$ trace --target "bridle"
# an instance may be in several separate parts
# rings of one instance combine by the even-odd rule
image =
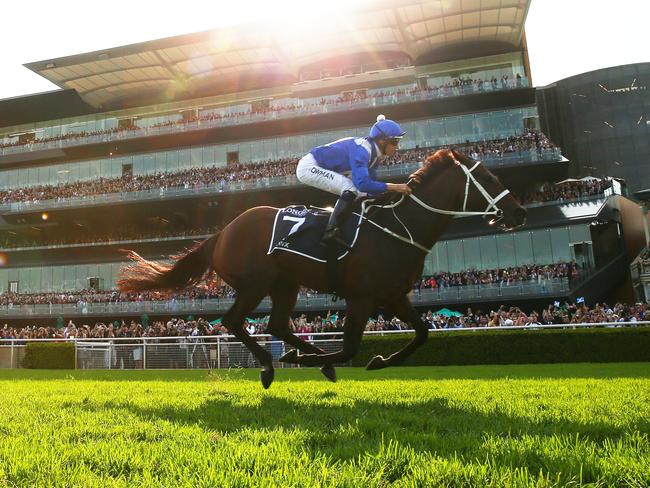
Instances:
[[[465,192],[463,202],[463,207],[462,211],[455,211],[436,208],[429,205],[424,202],[412,193],[407,196],[423,208],[428,211],[445,215],[458,216],[464,217],[469,216],[495,216],[490,222],[491,225],[495,224],[502,220],[504,216],[503,210],[498,207],[497,203],[510,193],[509,189],[505,189],[498,195],[493,198],[472,173],[482,163],[478,161],[470,168],[468,168],[457,160],[452,152],[451,155],[457,165],[462,169],[466,176]],[[372,204],[373,200],[366,200],[362,202],[360,218],[377,227],[384,232],[399,240],[410,244],[427,253],[431,250],[416,242],[413,238],[411,233],[395,212],[395,208],[404,202],[405,195],[403,195],[394,203],[381,205],[377,204]],[[396,219],[403,227],[408,235],[408,238],[398,234],[387,228],[382,226],[365,216],[367,209],[373,207],[387,209],[392,209],[393,214]],[[470,187],[470,181],[488,203],[485,211],[467,211],[466,209]],[[414,190],[420,182],[416,178],[411,178],[407,184]]]
[[[472,173],[482,163],[477,160],[472,167],[468,168],[457,160],[451,153],[456,165],[460,167],[466,176],[465,190],[462,211],[453,211],[435,208],[428,205],[413,194],[408,196],[422,207],[429,211],[442,214],[456,216],[486,216],[493,215],[497,219],[492,222],[494,223],[503,218],[503,212],[496,204],[511,192],[505,188],[500,194],[493,198],[476,178]],[[469,193],[470,181],[488,203],[485,211],[479,212],[468,212],[466,209]],[[413,190],[419,182],[413,178],[408,183]]]

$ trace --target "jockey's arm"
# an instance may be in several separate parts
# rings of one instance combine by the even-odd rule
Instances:
[[[374,195],[386,192],[388,188],[386,183],[377,181],[372,178],[368,167],[369,161],[369,155],[363,147],[357,146],[355,151],[351,156],[351,172],[352,180],[356,188],[360,191],[370,195]]]
[[[387,191],[390,192],[396,192],[406,194],[410,194],[412,190],[407,184],[386,183]],[[371,179],[376,180],[377,178],[377,171],[376,166],[369,169],[369,175]]]
[[[396,192],[408,195],[412,193],[412,189],[407,185],[409,184],[403,184],[387,183],[387,191],[392,192]]]
[[[368,168],[370,156],[364,148],[357,146],[353,154],[350,155],[352,178],[353,183],[358,190],[372,196],[390,191],[406,194],[411,194],[411,188],[406,184],[384,183],[374,179],[374,173]]]

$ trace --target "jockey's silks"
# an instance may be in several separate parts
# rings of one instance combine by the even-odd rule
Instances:
[[[317,146],[310,151],[319,166],[341,174],[351,173],[352,182],[359,191],[372,195],[387,192],[386,184],[375,179],[379,156],[379,149],[373,141],[367,138],[361,138],[347,137],[322,146]]]

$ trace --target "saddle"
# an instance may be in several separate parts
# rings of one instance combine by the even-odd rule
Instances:
[[[267,254],[271,254],[275,252],[288,252],[300,255],[309,259],[325,263],[333,256],[337,261],[343,259],[350,251],[356,243],[362,218],[357,207],[341,227],[341,239],[344,245],[325,246],[320,242],[326,227],[331,211],[315,207],[307,207],[300,204],[279,209],[274,220],[273,230]]]

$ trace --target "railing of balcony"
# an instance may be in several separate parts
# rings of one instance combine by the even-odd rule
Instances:
[[[158,200],[236,192],[295,186],[300,184],[294,174],[285,176],[267,177],[254,180],[237,181],[229,182],[224,181],[208,185],[197,185],[187,188],[178,187],[96,195],[40,201],[23,201],[0,205],[0,212],[15,212],[34,211],[50,209],[135,201]],[[488,157],[482,160],[489,167],[500,167],[532,162],[557,161],[562,158],[559,147],[540,151],[534,150],[527,150],[504,154],[499,157]],[[378,171],[378,176],[383,179],[406,177],[419,167],[419,162],[413,162],[381,167]]]
[[[183,314],[188,313],[219,314],[224,313],[234,304],[234,298],[210,299],[101,303],[53,304],[7,305],[0,307],[0,317],[12,317],[16,318],[28,316],[38,317],[107,316],[120,316],[146,313],[151,314]],[[514,283],[509,285],[491,284],[428,289],[412,293],[411,302],[416,306],[425,306],[446,303],[486,300],[540,297],[546,296],[553,297],[568,293],[569,285],[567,278],[555,278],[547,280]],[[299,295],[295,310],[345,310],[345,302],[341,300],[334,301],[331,295],[317,294],[310,296]],[[261,313],[271,312],[271,300],[267,296],[254,311]]]
[[[60,243],[43,245],[34,243],[33,245],[26,244],[13,247],[5,245],[0,247],[0,252],[33,251],[51,249],[71,249],[85,247],[98,247],[112,245],[121,245],[151,243],[156,243],[168,241],[191,240],[199,241],[210,237],[212,233],[183,234],[179,233],[178,235],[156,236],[133,238],[97,237],[87,242]],[[527,208],[535,208],[565,204],[579,205],[583,203],[592,202],[605,202],[606,197],[600,194],[581,197],[577,197],[569,201],[555,200],[527,203],[523,206]],[[650,266],[646,266],[644,273],[650,273]]]
[[[508,82],[505,86],[500,83],[494,88],[490,83],[485,83],[481,89],[475,84],[446,88],[435,91],[431,90],[424,90],[411,93],[397,93],[354,100],[320,105],[292,106],[284,107],[280,110],[276,110],[233,115],[214,119],[201,119],[197,121],[153,127],[104,133],[96,135],[87,135],[51,141],[35,142],[28,144],[0,148],[0,156],[4,155],[73,146],[108,142],[153,136],[188,132],[205,129],[247,124],[271,120],[281,120],[309,115],[340,112],[369,107],[381,107],[413,102],[456,97],[485,92],[511,90],[529,86],[527,78],[522,78],[521,82]]]
[[[73,249],[83,247],[97,247],[111,245],[117,245],[152,243],[168,242],[188,239],[197,240],[202,240],[210,237],[213,233],[200,233],[198,234],[181,234],[174,236],[155,237],[157,236],[137,238],[106,238],[103,240],[97,240],[86,242],[63,243],[43,245],[25,245],[13,247],[4,247],[0,246],[0,252],[31,251],[50,249]]]

